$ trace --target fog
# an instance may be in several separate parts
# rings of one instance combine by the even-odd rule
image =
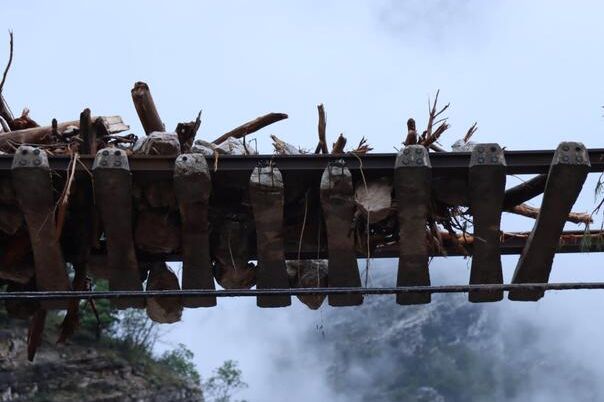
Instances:
[[[602,51],[604,3],[593,1],[574,3],[551,1],[517,2],[511,1],[443,0],[313,1],[297,2],[263,1],[202,2],[112,1],[77,3],[62,1],[27,1],[2,4],[0,27],[15,31],[15,59],[3,93],[17,114],[26,105],[39,123],[74,119],[85,106],[97,114],[120,114],[135,132],[142,132],[128,92],[135,80],[148,81],[162,117],[168,127],[190,120],[203,108],[203,123],[198,136],[208,139],[268,111],[289,113],[290,118],[257,134],[258,148],[270,153],[269,133],[295,144],[312,148],[316,142],[316,103],[325,103],[329,141],[343,131],[353,144],[366,135],[376,152],[390,152],[402,142],[405,119],[415,117],[420,127],[426,123],[428,99],[440,88],[442,102],[451,102],[449,131],[441,139],[446,147],[461,137],[474,121],[479,121],[475,141],[499,143],[509,149],[553,149],[561,140],[580,140],[590,147],[603,146],[604,58]],[[254,299],[221,299],[217,308],[186,311],[182,322],[170,328],[157,352],[181,342],[193,350],[199,370],[205,378],[226,359],[238,360],[249,388],[237,396],[253,401],[355,400],[356,395],[333,395],[324,370],[336,359],[315,344],[329,341],[332,309],[325,306],[315,313],[296,301],[290,308],[272,310],[256,308]],[[510,336],[528,321],[539,328],[540,346],[602,377],[604,364],[600,343],[604,333],[601,317],[603,305],[601,291],[550,292],[539,303],[513,303],[506,301],[486,306],[503,321],[501,336]],[[602,257],[598,254],[557,255],[551,281],[602,281]],[[520,400],[582,400],[578,390],[560,390],[562,372],[544,372]],[[430,268],[434,283],[466,283],[469,276],[468,261],[459,258],[435,259]],[[591,175],[574,210],[585,211],[593,209],[596,176]],[[532,220],[505,215],[504,226],[507,230],[531,230]],[[394,276],[396,261],[372,262],[375,271]],[[518,257],[504,257],[505,280],[509,282]],[[0,34],[0,61],[8,54],[8,37]],[[518,184],[518,178],[508,178],[508,185]]]

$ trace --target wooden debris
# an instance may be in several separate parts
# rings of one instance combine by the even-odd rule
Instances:
[[[425,286],[430,285],[430,278],[428,268],[428,244],[424,235],[429,212],[431,180],[431,167],[428,152],[424,146],[416,145],[409,145],[399,152],[395,163],[394,182],[395,193],[398,211],[399,231],[399,261],[397,279],[397,286]],[[428,303],[432,300],[430,293],[408,293],[396,295],[397,304],[417,304]]]
[[[159,180],[146,183],[143,187],[143,193],[146,200],[150,207],[155,208],[163,208],[176,209],[176,200],[174,192],[174,185],[172,181],[168,180]]]
[[[469,170],[469,196],[473,219],[474,237],[480,240],[474,242],[470,279],[470,284],[503,284],[503,279],[500,249],[500,224],[506,183],[505,162],[503,151],[498,144],[479,144],[473,149]],[[487,302],[498,301],[503,298],[503,291],[474,291],[469,293],[469,302]]]
[[[158,113],[148,85],[144,82],[136,82],[131,92],[132,97],[134,104],[136,110],[146,135],[155,132],[165,132],[165,127]]]
[[[406,146],[411,145],[417,144],[418,139],[418,135],[416,129],[416,123],[414,119],[413,118],[409,118],[407,122],[407,132],[408,130],[407,136],[403,144]]]
[[[250,178],[250,196],[256,228],[258,262],[257,271],[257,289],[289,288],[284,255],[284,237],[283,228],[284,206],[284,188],[282,175],[276,167],[271,165],[255,168]],[[258,307],[283,307],[291,304],[291,297],[287,295],[280,295],[276,296],[257,296],[257,303]]]
[[[29,128],[21,130],[15,130],[5,134],[0,135],[0,151],[12,153],[20,144],[29,144],[46,145],[51,143],[53,138],[53,126],[41,127]],[[80,120],[57,123],[56,130],[60,135],[66,130],[70,128],[79,128]],[[127,131],[128,127],[122,123],[110,125],[110,134],[114,134],[118,132],[124,131],[124,126]],[[99,118],[91,116],[91,120],[95,120]],[[122,119],[118,116],[112,116],[111,118],[116,118]],[[102,119],[104,117],[98,117]]]
[[[20,117],[14,119],[12,122],[11,130],[14,131],[27,129],[32,128],[39,127],[38,123],[37,123],[29,117],[30,110],[28,108],[24,108]]]
[[[0,118],[0,134],[10,132],[11,130],[9,126],[7,121],[1,115]]]
[[[6,81],[7,75],[12,63],[13,58],[14,46],[14,39],[13,32],[9,30],[9,59],[7,65],[4,70],[2,77],[0,81],[0,97],[2,94],[3,89]],[[12,121],[12,118],[7,119]]]
[[[133,149],[134,154],[149,155],[177,155],[181,152],[179,140],[177,134],[173,133],[157,132],[153,132],[144,137],[139,139],[139,140]]]
[[[213,236],[211,249],[213,253],[214,265],[214,275],[218,283],[226,289],[248,289],[256,284],[256,270],[254,264],[249,262],[253,246],[254,232],[254,228],[252,224],[247,221],[247,217],[235,215],[230,215],[223,218],[212,233]]]
[[[325,221],[327,232],[328,253],[329,257],[328,264],[328,287],[361,287],[361,281],[355,251],[354,240],[351,229],[354,212],[353,188],[351,174],[342,159],[328,165],[321,178],[320,191],[321,205]],[[362,304],[364,297],[360,294],[352,294],[348,295],[328,295],[328,301],[331,306],[346,306]]]
[[[202,111],[200,110],[195,121],[184,123],[178,123],[175,131],[177,135],[180,144],[180,148],[182,153],[187,153],[191,152],[192,145],[197,132],[201,124],[201,115]]]
[[[95,155],[97,151],[97,138],[96,127],[93,123],[91,118],[91,114],[90,109],[86,108],[80,115],[80,123],[79,127],[80,131],[80,136],[83,142],[80,146],[80,152],[83,154],[91,154]]]
[[[205,156],[214,156],[219,153],[218,147],[213,143],[202,140],[195,140],[191,148],[191,152],[197,154],[202,154]]]
[[[541,211],[540,208],[533,207],[526,204],[520,204],[506,211],[512,213],[534,219],[537,219]],[[566,218],[566,221],[577,224],[583,224],[588,225],[593,223],[592,215],[588,213],[570,212]]]
[[[10,127],[14,118],[7,103],[6,102],[4,97],[0,92],[0,115],[6,123],[6,126],[8,126],[8,130],[3,124],[4,130],[5,132],[11,131]]]
[[[329,152],[327,145],[326,134],[326,119],[324,105],[320,103],[317,107],[318,111],[318,132],[319,142],[316,148],[314,153],[317,154],[319,153],[328,154]]]
[[[121,116],[100,116],[96,117],[92,116],[90,120],[94,121],[97,126],[97,128],[101,128],[103,131],[103,135],[112,135],[126,131],[131,128],[123,122]]]
[[[510,210],[519,205],[543,193],[544,192],[548,174],[540,174],[516,186],[506,190],[503,208],[505,210]]]
[[[13,160],[12,173],[13,184],[20,209],[25,218],[34,255],[36,286],[37,290],[46,291],[65,291],[70,289],[70,285],[65,267],[55,223],[53,189],[47,155],[43,150],[28,146],[21,146],[17,151]],[[60,300],[42,302],[46,308],[66,308],[68,303]]]
[[[174,323],[181,320],[183,308],[183,302],[182,297],[149,297],[147,300],[146,311],[149,318],[153,321],[160,323]],[[150,265],[150,271],[147,283],[146,290],[180,290],[178,279],[174,273],[165,262],[155,262]]]
[[[143,251],[150,254],[170,254],[180,249],[181,242],[180,235],[181,228],[178,216],[175,212],[161,208],[152,208],[139,211],[134,234],[134,242],[137,250]]]
[[[204,156],[200,154],[183,154],[177,158],[175,163],[174,180],[174,189],[178,202],[181,220],[183,265],[182,272],[182,289],[215,289],[211,266],[210,253],[208,210],[212,184],[208,166]],[[200,297],[198,298],[187,298],[184,302],[185,307],[210,307],[216,305],[216,297]]]
[[[41,346],[42,342],[42,337],[45,324],[46,320],[47,312],[43,307],[39,307],[32,317],[28,331],[27,342],[27,351],[28,359],[31,363],[34,360],[37,349]]]
[[[378,179],[368,181],[366,188],[362,181],[355,185],[355,203],[358,209],[369,222],[371,224],[379,222],[385,219],[394,212],[392,204],[392,180],[386,176]]]
[[[342,154],[344,153],[344,149],[347,142],[347,139],[342,135],[344,134],[340,134],[338,138],[334,144],[332,145],[332,149],[331,154],[337,155]]]
[[[75,332],[79,326],[79,311],[80,299],[74,299],[69,301],[69,305],[67,312],[61,325],[59,337],[56,343],[65,343]],[[89,290],[89,282],[86,273],[86,263],[77,263],[73,265],[75,272],[72,287],[75,291],[80,291]]]
[[[275,135],[269,135],[273,141],[273,146],[277,154],[284,155],[291,155],[298,154],[302,153],[299,148],[292,145],[281,140]]]
[[[358,146],[353,150],[352,149],[351,153],[359,155],[364,155],[373,150],[373,149],[368,143],[366,138],[362,137],[360,141]]]
[[[109,284],[110,290],[142,290],[132,234],[132,180],[128,160],[124,151],[113,149],[102,149],[97,152],[93,167],[95,203],[99,209],[104,231],[107,241],[107,268],[109,272]],[[112,304],[116,307],[122,309],[130,307],[144,308],[144,299],[125,298],[123,299],[112,299]]]
[[[303,288],[328,287],[328,265],[327,260],[288,260],[286,263],[291,288]],[[323,294],[309,294],[297,296],[299,300],[313,310],[319,309],[327,296]]]
[[[589,171],[590,163],[588,154],[583,144],[575,142],[561,142],[556,151],[550,169],[541,207],[541,211],[518,262],[513,276],[512,283],[548,283],[554,257],[565,222],[572,207],[575,202]],[[537,290],[511,290],[508,296],[510,300],[535,301],[543,297],[544,292]]]
[[[259,117],[251,121],[247,122],[240,126],[224,134],[212,142],[218,145],[225,141],[230,137],[237,139],[257,131],[267,126],[282,120],[288,118],[288,115],[283,113],[270,113]]]
[[[0,231],[8,235],[13,235],[22,227],[23,223],[23,215],[20,210],[16,207],[11,205],[0,205]]]
[[[31,258],[31,244],[27,230],[22,229],[17,233],[10,237],[4,245],[4,249],[0,256],[0,279],[21,284],[27,284],[34,278],[34,264]]]
[[[230,137],[218,145],[215,149],[218,154],[241,155],[251,155],[256,154],[255,150],[249,146],[249,144],[244,142],[244,140],[240,140],[233,137]]]

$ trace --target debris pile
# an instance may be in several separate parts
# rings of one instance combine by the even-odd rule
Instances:
[[[201,125],[201,110],[193,121],[178,123],[173,132],[167,131],[147,83],[136,82],[130,93],[145,134],[133,135],[120,116],[94,116],[88,108],[81,112],[79,119],[42,126],[32,119],[27,108],[16,118],[1,94],[13,56],[11,32],[11,55],[0,85],[0,153],[13,154],[13,179],[0,176],[0,279],[9,290],[90,290],[89,276],[107,278],[113,290],[142,288],[144,282],[148,289],[180,289],[178,278],[165,263],[176,252],[183,256],[183,289],[214,288],[214,281],[228,289],[289,287],[362,286],[358,270],[350,272],[358,254],[369,259],[378,248],[406,242],[430,249],[432,254],[446,255],[444,243],[453,244],[463,255],[470,255],[474,238],[468,175],[428,178],[426,208],[418,210],[420,233],[401,229],[396,202],[415,202],[418,196],[396,197],[392,177],[366,177],[362,168],[351,173],[343,162],[332,163],[321,177],[293,173],[285,178],[274,165],[256,167],[249,182],[240,183],[218,168],[223,155],[255,155],[259,153],[247,136],[289,117],[283,113],[267,113],[237,127],[210,141],[197,135]],[[427,127],[419,133],[415,119],[409,118],[402,145],[423,155],[432,152],[447,152],[438,141],[451,128],[445,113],[450,105],[438,106],[439,91],[429,105]],[[11,316],[31,319],[30,337],[32,357],[43,326],[46,308],[67,308],[62,341],[74,332],[78,322],[78,303],[48,304],[14,301],[6,305]],[[183,307],[215,306],[216,298],[146,300],[116,300],[116,308],[146,307],[150,319],[165,323],[179,321]],[[541,211],[524,203],[545,191],[547,175],[540,175],[504,192],[502,210],[536,219]],[[329,148],[325,107],[320,103],[318,110],[318,142],[313,151],[315,155],[355,155],[359,160],[373,149],[364,137],[352,149],[341,132]],[[133,179],[128,166],[128,156],[174,156],[176,168],[173,179]],[[271,134],[275,155],[310,154],[309,150],[288,143]],[[453,152],[471,152],[476,144],[470,140],[478,129],[475,122],[452,147]],[[67,172],[49,172],[47,157],[66,155],[71,158]],[[74,174],[81,155],[96,155],[94,171],[81,176]],[[332,295],[328,302],[333,305],[362,304],[362,295]],[[265,308],[290,304],[290,297],[267,296],[257,302]],[[325,295],[306,295],[298,298],[311,309],[319,309]],[[566,220],[587,225],[592,221],[589,214],[570,213]],[[298,250],[298,257],[284,263],[283,248]],[[327,261],[319,258],[329,240],[330,263],[328,276]],[[75,272],[70,285],[64,263]],[[426,302],[410,294],[408,302]],[[308,259],[314,249],[317,255]]]

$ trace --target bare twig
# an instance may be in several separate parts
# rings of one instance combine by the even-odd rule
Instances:
[[[3,74],[2,81],[0,81],[0,94],[2,94],[3,87],[5,83],[7,76],[9,70],[12,63],[13,57],[13,50],[14,46],[13,39],[13,32],[9,30],[10,42],[10,49],[9,60]]]
[[[477,130],[478,129],[477,124],[477,122],[474,122],[467,132],[463,139],[463,140],[466,144]]]
[[[367,143],[367,139],[363,136],[362,138],[359,143],[359,144],[355,149],[351,151],[354,154],[359,155],[363,155],[374,149]]]
[[[431,137],[434,123],[435,119],[443,113],[450,107],[450,103],[447,104],[442,108],[438,111],[436,109],[440,90],[437,90],[434,101],[431,106],[429,100],[429,118],[426,131],[426,141]]]
[[[423,144],[423,145],[428,147],[429,146],[435,143],[439,138],[449,127],[448,123],[444,122],[442,124],[437,127],[433,134],[426,138]]]
[[[62,193],[57,204],[58,209],[56,226],[57,224],[57,237],[60,238],[63,228],[65,220],[67,208],[68,207],[71,190],[75,175],[77,162],[79,158],[79,154],[77,153],[72,154],[68,170],[69,173],[67,181],[65,185]]]

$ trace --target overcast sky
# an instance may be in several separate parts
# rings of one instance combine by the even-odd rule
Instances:
[[[273,133],[294,144],[311,148],[316,144],[316,104],[325,103],[329,140],[342,131],[353,144],[365,135],[377,152],[390,152],[402,142],[406,118],[415,116],[421,128],[425,123],[428,98],[440,87],[442,100],[453,103],[449,112],[451,127],[442,140],[446,146],[461,138],[472,122],[479,121],[475,141],[498,142],[509,149],[554,148],[561,140],[578,140],[590,147],[603,147],[604,57],[602,50],[604,2],[436,0],[318,1],[180,1],[127,1],[68,2],[56,1],[3,2],[0,13],[0,30],[15,32],[15,59],[3,92],[16,114],[26,105],[39,123],[76,119],[83,108],[90,107],[94,114],[120,114],[136,133],[142,133],[129,93],[135,80],[148,82],[166,127],[174,128],[178,122],[191,120],[202,107],[204,120],[198,136],[209,140],[249,119],[268,112],[286,112],[291,117],[257,134],[260,151],[271,152],[268,135]],[[257,309],[252,299],[224,301],[215,309],[187,311],[184,322],[175,326],[167,337],[171,343],[184,342],[194,351],[203,376],[226,359],[238,359],[251,388],[242,395],[254,401],[281,401],[288,391],[297,396],[289,401],[326,400],[328,392],[319,376],[299,375],[307,365],[326,364],[296,341],[296,334],[320,323],[329,306],[312,313],[298,303],[291,308],[267,311]],[[555,348],[571,348],[574,340],[603,337],[601,293],[548,294],[540,303],[499,303],[510,316],[526,316],[539,322]],[[557,256],[551,280],[603,280],[600,255]],[[437,260],[432,271],[451,282],[467,282],[467,262],[459,259]],[[274,356],[286,350],[302,359],[300,366],[277,371]],[[590,179],[575,209],[590,210],[593,206],[594,177]],[[582,342],[577,357],[601,355],[598,345]],[[531,220],[506,218],[507,227],[531,229]],[[8,36],[0,32],[0,66],[8,53]],[[510,279],[517,257],[505,257],[505,279]],[[395,262],[383,262],[380,267],[394,270]]]

